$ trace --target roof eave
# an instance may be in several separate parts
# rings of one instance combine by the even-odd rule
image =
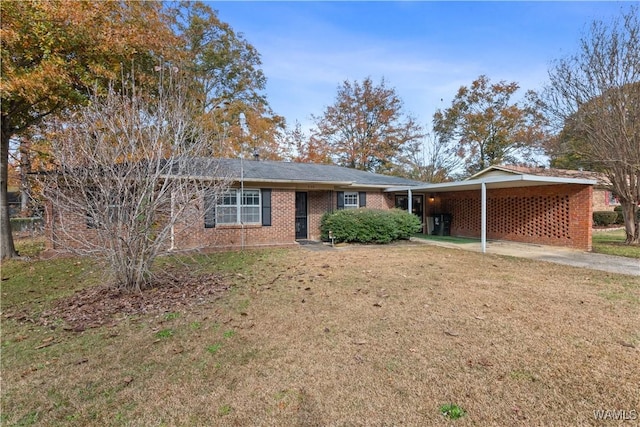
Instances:
[[[491,188],[504,188],[508,185],[502,186],[500,184],[518,183],[516,182],[529,183],[536,185],[577,184],[582,185],[596,185],[598,181],[586,179],[539,176],[522,174],[515,174],[512,176],[488,177],[490,178],[451,182],[434,184],[428,184],[423,186],[411,187],[406,186],[389,188],[386,192],[396,192],[412,190],[413,191],[462,191],[466,189],[471,190],[480,187],[483,183]]]

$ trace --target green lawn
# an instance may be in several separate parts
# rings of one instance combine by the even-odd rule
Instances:
[[[592,236],[593,252],[606,254],[610,255],[621,256],[640,259],[640,246],[635,245],[635,246],[625,244],[625,232],[623,228],[622,230],[608,231],[594,231]]]

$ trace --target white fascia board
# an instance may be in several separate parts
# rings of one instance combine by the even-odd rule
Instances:
[[[413,191],[459,191],[479,189],[484,182],[488,188],[499,188],[511,186],[517,187],[519,185],[500,185],[521,182],[523,187],[530,185],[545,185],[568,184],[594,185],[598,182],[594,180],[574,178],[568,178],[526,175],[514,175],[512,176],[502,176],[490,177],[483,179],[478,179],[432,184],[428,184],[421,186],[394,187],[386,190],[388,192],[396,192],[412,190]]]

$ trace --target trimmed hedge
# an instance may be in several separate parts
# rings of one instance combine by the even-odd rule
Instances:
[[[594,225],[601,226],[607,226],[615,223],[618,217],[618,213],[614,211],[594,211],[592,215],[593,217],[593,221]]]
[[[613,211],[617,213],[617,217],[615,223],[618,224],[624,224],[624,217],[622,211],[622,206],[616,206]]]
[[[329,241],[329,230],[333,233],[334,241],[338,243],[342,242],[375,243],[381,244],[403,239],[408,239],[414,234],[420,231],[421,225],[419,218],[408,212],[400,209],[382,210],[363,208],[357,209],[341,210],[331,213],[324,214],[321,220],[321,238],[325,241]]]

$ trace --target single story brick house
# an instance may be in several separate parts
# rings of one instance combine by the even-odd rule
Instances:
[[[209,199],[203,194],[193,203],[207,208],[202,210],[202,220],[198,223],[176,227],[172,243],[176,249],[202,248],[207,249],[233,249],[278,246],[296,246],[300,240],[320,240],[320,221],[323,214],[334,210],[364,207],[380,209],[402,208],[411,211],[422,220],[425,234],[434,232],[434,218],[441,214],[450,214],[450,235],[495,239],[564,246],[585,250],[591,250],[591,202],[593,181],[584,179],[543,177],[524,174],[515,176],[491,176],[451,183],[431,184],[331,165],[254,160],[219,159],[233,181],[229,191],[216,199]],[[48,249],[65,250],[64,236],[56,236],[56,207],[50,205],[47,210],[46,232]],[[79,215],[75,230],[79,233],[88,228],[84,217]]]
[[[395,200],[393,194],[384,191],[393,186],[417,186],[421,182],[332,165],[270,161],[224,159],[224,169],[231,172],[234,183],[225,197],[218,201],[218,205],[203,218],[202,226],[176,233],[180,237],[176,239],[177,245],[185,247],[207,246],[225,249],[249,247],[297,245],[300,240],[320,240],[320,221],[324,213],[342,209],[352,209],[364,207],[379,209],[389,209],[394,207]],[[246,212],[250,209],[254,214],[245,213],[246,218],[240,218],[240,207]]]
[[[367,207],[379,209],[389,209],[394,207],[395,199],[393,194],[385,192],[389,187],[418,185],[422,182],[331,165],[256,160],[218,159],[214,170],[225,175],[225,180],[231,180],[231,188],[221,197],[213,198],[202,194],[194,203],[194,208],[202,212],[202,221],[197,224],[176,224],[171,246],[176,249],[200,248],[217,250],[275,246],[280,247],[297,246],[299,240],[320,240],[320,222],[323,214],[334,210]],[[47,210],[46,231],[48,249],[61,250],[74,244],[74,236],[84,232],[86,238],[91,238],[92,227],[82,214],[74,218],[65,217],[65,228],[73,231],[74,235],[55,231],[61,229],[60,220],[56,207],[49,204]],[[208,177],[207,170],[197,171],[198,176]]]

